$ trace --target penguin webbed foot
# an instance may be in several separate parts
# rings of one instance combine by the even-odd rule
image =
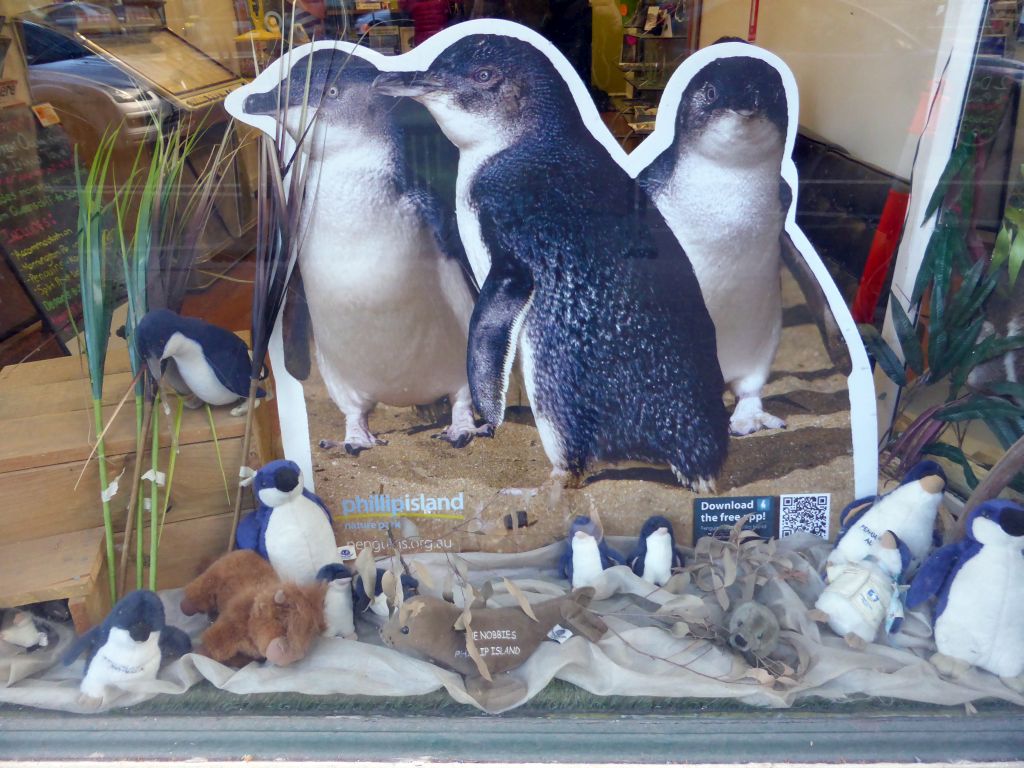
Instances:
[[[787,426],[784,420],[769,413],[763,409],[760,397],[739,397],[735,408],[730,420],[729,429],[731,434],[735,436],[743,436],[751,434],[763,429],[783,429]]]
[[[716,489],[715,479],[712,477],[690,477],[685,475],[683,471],[674,465],[670,465],[671,471],[681,485],[686,488],[693,491],[698,494],[705,494],[714,493]]]
[[[323,449],[329,450],[337,448],[343,448],[346,453],[354,457],[358,457],[361,452],[365,451],[377,446],[388,446],[388,441],[371,435],[372,442],[362,441],[364,440],[347,439],[343,441],[338,441],[326,439],[320,440],[319,447]]]
[[[434,439],[438,439],[447,442],[456,448],[463,448],[470,444],[475,437],[480,437],[493,438],[495,433],[495,428],[493,424],[489,423],[485,423],[484,425],[470,429],[454,429],[452,424],[441,432],[432,436]]]

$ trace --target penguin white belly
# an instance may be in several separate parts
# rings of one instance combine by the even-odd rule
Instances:
[[[650,536],[647,540],[647,547],[641,579],[662,586],[671,578],[671,570],[673,558],[671,539],[667,534],[662,536]]]
[[[583,543],[573,538],[572,545],[572,565],[573,569],[572,586],[576,588],[592,584],[603,572],[602,558],[596,540],[592,539]]]
[[[241,396],[225,387],[207,362],[200,345],[179,333],[173,335],[178,338],[177,351],[174,356],[177,369],[183,381],[193,393],[205,402],[214,405],[225,405],[237,402]]]
[[[406,200],[397,205],[386,197],[385,180],[372,174],[356,177],[351,173],[326,167],[310,214],[300,260],[321,371],[333,397],[338,389],[350,397],[371,404],[379,401],[396,406],[425,404],[456,391],[466,383],[466,348],[473,298],[458,263],[445,257]]]
[[[935,622],[935,645],[941,653],[970,663],[1002,677],[1015,677],[1024,672],[1024,612],[1020,607],[1024,602],[1024,561],[1019,550],[992,545],[986,545],[965,563],[956,574],[950,588],[945,609]]]
[[[96,653],[91,660],[80,687],[81,692],[94,698],[102,698],[105,686],[115,686],[119,683],[130,681],[155,679],[161,662],[161,652],[159,646],[159,632],[152,632],[145,642],[137,642],[130,637],[128,630],[116,628],[111,628],[107,641]]]
[[[691,261],[716,330],[719,360],[727,384],[757,371],[766,378],[778,344],[781,331],[780,235],[784,220],[779,201],[779,162],[772,156],[760,162],[731,167],[692,151],[679,158],[673,177],[654,201]]]
[[[456,185],[456,214],[460,238],[467,255],[477,285],[482,287],[490,270],[491,262],[489,251],[482,238],[479,222],[470,200],[470,189],[481,166],[492,157],[496,149],[492,147],[482,147],[472,150],[463,150],[460,155]]]
[[[293,501],[275,508],[270,516],[265,535],[268,557],[277,574],[282,580],[305,584],[314,582],[321,566],[339,561],[333,529],[323,510],[315,503],[303,495]]]

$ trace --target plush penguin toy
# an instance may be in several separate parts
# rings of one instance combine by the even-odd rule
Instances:
[[[574,589],[589,585],[607,568],[625,564],[625,558],[606,543],[598,525],[586,516],[578,516],[573,521],[569,530],[564,550],[560,560],[560,573],[569,580]]]
[[[934,542],[935,521],[942,501],[946,478],[940,466],[934,462],[925,460],[911,468],[898,488],[880,497],[858,499],[845,508],[841,516],[841,527],[833,550],[828,559],[828,563],[861,562],[869,555],[876,540],[888,529],[908,548],[912,558],[907,575],[912,574],[932,549]]]
[[[934,634],[938,654],[931,660],[942,672],[956,676],[969,665],[974,665],[1001,677],[1011,688],[1024,692],[1024,539],[1024,507],[1007,500],[997,499],[983,504],[971,512],[967,520],[967,536],[960,541],[943,547],[930,556],[915,577],[906,598],[907,607],[917,607],[934,595],[937,599],[934,614]]]
[[[861,561],[829,565],[827,570],[828,584],[816,602],[815,607],[827,615],[830,628],[838,635],[845,638],[852,645],[874,642],[884,622],[888,633],[897,632],[903,615],[899,586],[901,577],[911,563],[912,556],[907,546],[889,530],[873,543],[869,554]]]
[[[361,615],[368,614],[386,619],[390,616],[391,610],[387,596],[383,590],[383,576],[388,572],[384,569],[377,568],[373,595],[368,594],[364,585],[362,579],[354,579],[353,586],[356,614]],[[419,581],[412,576],[402,573],[401,580],[403,597],[407,599],[417,594],[419,587]]]
[[[324,601],[324,616],[326,624],[324,635],[330,637],[340,636],[346,639],[356,639],[354,616],[352,574],[345,566],[339,563],[332,563],[321,568],[317,574],[317,580],[326,582],[328,586]]]
[[[671,523],[667,518],[660,516],[653,516],[644,521],[637,546],[628,558],[628,564],[636,575],[658,586],[662,586],[671,578],[673,568],[683,567],[683,555],[675,545],[674,531]]]
[[[166,376],[169,385],[181,394],[192,394],[205,403],[212,405],[228,405],[248,396],[250,387],[251,358],[246,343],[233,333],[217,326],[195,318],[181,316],[168,309],[156,309],[147,313],[138,324],[135,337],[137,350],[146,363],[154,380],[159,381]],[[256,395],[262,397],[266,394],[261,388]]]
[[[264,465],[254,476],[252,488],[259,507],[240,522],[236,535],[236,545],[241,549],[251,549],[268,559],[281,579],[305,585],[316,581],[318,572],[326,565],[340,562],[329,510],[317,496],[304,489],[301,470],[293,461],[279,460]]]
[[[95,699],[103,698],[104,688],[124,682],[155,679],[164,656],[177,657],[191,651],[191,641],[186,633],[165,623],[164,608],[158,596],[151,591],[137,590],[128,594],[119,601],[101,625],[94,627],[76,640],[66,653],[63,660],[65,665],[71,665],[84,651],[86,655],[85,675],[79,688],[85,696]]]

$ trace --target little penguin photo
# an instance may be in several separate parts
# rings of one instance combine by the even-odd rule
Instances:
[[[682,485],[710,490],[724,463],[728,442],[727,417],[721,397],[723,385],[716,354],[715,331],[689,261],[659,211],[582,120],[569,83],[582,86],[555,49],[521,29],[517,36],[492,33],[472,34],[468,23],[423,72],[395,72],[377,78],[375,91],[412,98],[425,105],[460,152],[457,183],[458,228],[480,290],[470,329],[468,365],[473,402],[486,421],[497,426],[504,422],[509,377],[517,352],[540,439],[555,473],[577,481],[595,462],[641,461],[670,467]]]
[[[448,145],[422,107],[390,97],[370,87],[379,72],[364,48],[342,44],[305,46],[292,55],[289,74],[282,80],[273,65],[234,99],[240,120],[266,127],[260,118],[280,121],[310,159],[309,186],[301,213],[302,243],[288,298],[289,342],[286,359],[290,373],[303,380],[309,375],[307,330],[311,327],[318,369],[331,399],[345,416],[345,435],[338,438],[325,435],[319,444],[324,448],[339,447],[353,455],[387,442],[370,432],[369,417],[377,403],[399,406],[429,405],[446,396],[451,404],[451,422],[438,437],[462,448],[477,435],[490,435],[492,428],[475,424],[466,369],[466,345],[475,292],[458,236],[454,235],[454,208],[413,172],[406,158],[404,133],[411,121]]]

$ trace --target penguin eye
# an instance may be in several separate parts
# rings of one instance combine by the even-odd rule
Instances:
[[[338,96],[339,90],[337,86],[331,86],[327,91],[327,95],[331,98],[335,98]]]
[[[709,103],[714,103],[717,99],[717,91],[715,87],[711,84],[707,84],[704,90],[705,100]]]
[[[491,80],[493,73],[491,69],[483,68],[476,71],[473,75],[474,80],[479,83],[485,83]]]
[[[401,627],[400,632],[405,635],[409,635],[410,629],[408,625]]]

